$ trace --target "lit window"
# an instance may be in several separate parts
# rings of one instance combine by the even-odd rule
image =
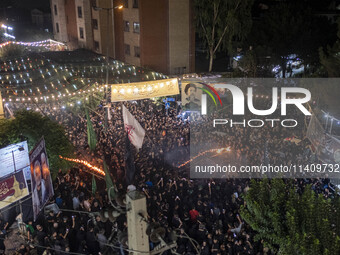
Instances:
[[[129,32],[129,27],[130,29],[129,25],[129,21],[124,21],[124,30],[125,32]]]
[[[134,22],[133,25],[133,32],[136,33],[140,33],[140,24],[138,22]]]

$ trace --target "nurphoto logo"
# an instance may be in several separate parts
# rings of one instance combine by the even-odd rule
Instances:
[[[247,90],[246,98],[248,110],[253,114],[259,116],[268,116],[274,113],[277,109],[279,105],[279,98],[281,105],[281,116],[287,116],[287,105],[293,105],[299,109],[305,116],[310,116],[311,114],[303,104],[307,103],[311,100],[311,95],[310,91],[304,88],[296,87],[282,87],[280,97],[279,96],[279,90],[276,86],[272,88],[272,103],[270,109],[255,109],[253,100],[254,96],[252,87],[248,87]],[[265,122],[269,122],[273,128],[275,122],[279,121],[283,127],[295,127],[299,123],[294,119],[286,119],[282,120],[278,119],[251,119],[247,121],[245,119],[240,122],[236,122],[230,119],[213,119],[213,126],[220,125],[224,125],[229,123],[231,127],[234,125],[239,125],[253,127],[263,127]],[[237,86],[229,84],[215,84],[213,88],[222,89],[226,89],[230,91],[232,96],[232,114],[236,116],[245,115],[245,96],[242,90]],[[201,94],[201,115],[207,115],[207,94]],[[293,93],[303,95],[298,98],[289,98],[288,95]],[[208,94],[212,97],[211,93]],[[217,93],[215,89],[213,91]]]

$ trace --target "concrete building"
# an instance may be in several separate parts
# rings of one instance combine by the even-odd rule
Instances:
[[[92,0],[92,21],[93,35],[94,45],[93,50],[99,54],[108,55],[113,58],[115,58],[115,51],[114,30],[113,28],[114,24],[114,19],[116,12],[117,8],[114,8],[120,4],[114,6],[114,1],[104,0]]]
[[[181,74],[195,71],[195,35],[193,23],[193,0],[89,0],[51,0],[52,16],[55,39],[68,43],[69,49],[80,48],[90,49],[100,54],[106,55],[108,50],[109,56],[127,63],[152,69],[167,74]],[[121,5],[125,7],[121,9],[116,8]]]
[[[36,26],[37,28],[45,30],[47,32],[52,32],[52,26],[51,15],[50,10],[38,9],[37,8],[32,10],[31,11],[32,24]]]
[[[92,8],[89,0],[75,0],[76,20],[78,36],[78,44],[80,48],[83,48],[92,50],[94,45],[93,36],[93,30],[91,22],[92,22]]]
[[[78,35],[77,18],[75,4],[75,0],[65,0],[65,7],[66,23],[67,35],[68,39],[67,44],[69,49],[72,50],[79,48],[78,41]]]
[[[66,17],[65,4],[65,0],[51,0],[51,7],[52,19],[53,29],[54,39],[61,42],[67,43],[68,41],[67,28]]]

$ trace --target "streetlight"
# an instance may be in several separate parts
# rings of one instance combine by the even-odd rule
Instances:
[[[114,31],[114,9],[123,9],[123,5],[118,5],[110,8],[106,8],[102,7],[93,6],[93,9],[96,11],[104,10],[107,11],[107,26],[106,45],[106,85],[108,85],[109,79],[109,30],[108,32],[109,24],[109,11],[112,10],[112,21],[113,19],[112,26],[112,31]],[[108,97],[107,95],[108,87],[105,87],[105,91],[106,105],[107,103]],[[113,42],[114,40],[114,33],[112,33],[113,35]],[[113,47],[113,52],[115,53],[115,49]],[[115,58],[115,54],[114,55]]]
[[[12,156],[13,160],[14,172],[16,172],[17,171],[15,163],[15,159],[14,152],[16,150],[12,150]],[[18,149],[20,151],[24,151],[25,149],[21,146],[19,146]]]

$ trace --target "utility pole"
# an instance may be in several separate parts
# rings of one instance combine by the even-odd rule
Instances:
[[[114,35],[114,10],[117,9],[123,9],[123,5],[118,5],[110,8],[99,7],[95,6],[92,8],[96,11],[98,11],[105,10],[106,12],[106,82],[104,90],[105,92],[105,105],[109,104],[108,103],[108,95],[109,71],[109,36],[110,38],[109,23],[110,20],[109,15],[111,10],[112,12],[112,38],[113,42],[115,40]],[[108,112],[110,109],[109,108],[105,108],[105,126],[107,129],[107,116]],[[115,52],[115,50],[113,47],[113,52]]]
[[[147,254],[149,251],[149,237],[146,233],[147,225],[146,218],[147,220],[147,213],[146,198],[144,194],[140,192],[135,190],[136,191],[131,191],[127,193],[126,197],[127,207],[127,214],[128,236],[128,246],[130,250],[133,250],[137,252],[130,252],[130,255],[141,254]]]

